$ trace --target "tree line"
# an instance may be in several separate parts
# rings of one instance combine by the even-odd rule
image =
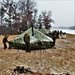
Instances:
[[[41,28],[45,27],[46,29],[50,29],[51,25],[52,24],[50,23],[55,21],[51,19],[52,13],[51,11],[42,11],[39,15],[38,17],[37,14],[38,14],[37,3],[33,0],[20,0],[16,2],[13,0],[2,0],[4,1],[0,2],[1,7],[0,8],[0,25],[3,26],[4,25],[13,31],[13,30],[17,30],[19,32],[24,31],[31,27],[33,23],[33,27],[41,29]]]

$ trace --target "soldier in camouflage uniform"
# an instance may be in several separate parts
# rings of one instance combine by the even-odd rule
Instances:
[[[30,52],[29,45],[30,47],[30,35],[29,37],[28,33],[25,33],[24,37],[24,41],[26,45],[26,52]]]
[[[53,40],[53,47],[55,47],[56,37],[56,31],[53,31],[51,36]]]
[[[5,35],[2,42],[3,42],[4,48],[5,50],[7,47],[6,41],[7,42],[9,43],[10,42],[6,39],[10,36],[9,35]]]

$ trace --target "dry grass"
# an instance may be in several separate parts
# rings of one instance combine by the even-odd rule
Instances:
[[[75,66],[75,46],[74,48],[75,44],[75,35],[73,35],[67,34],[67,38],[65,39],[57,39],[56,42],[56,49],[50,49],[40,50],[32,51],[29,53],[28,53],[24,50],[8,49],[4,50],[3,47],[3,45],[1,41],[0,42],[0,73],[5,70],[5,71],[12,70],[13,70],[14,67],[18,65],[25,66],[23,67],[28,67],[33,71],[37,72],[39,71],[41,73],[46,75],[47,73],[51,74],[49,73],[55,73],[53,74],[60,73],[66,73],[68,72],[73,75],[74,72],[75,74],[75,68],[74,70]],[[9,40],[11,40],[13,38],[17,36],[18,35],[10,35],[8,39]],[[0,40],[4,39],[3,38],[3,36],[0,36]],[[42,75],[40,74],[35,74],[38,75]]]

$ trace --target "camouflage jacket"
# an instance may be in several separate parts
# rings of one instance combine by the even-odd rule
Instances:
[[[25,44],[26,43],[30,43],[30,36],[27,34],[25,34],[24,39]]]

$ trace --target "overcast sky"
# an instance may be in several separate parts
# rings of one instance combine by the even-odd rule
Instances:
[[[71,26],[75,25],[74,22],[75,18],[74,20],[75,16],[75,10],[74,12],[75,1],[73,0],[36,0],[37,4],[38,11],[39,13],[43,10],[47,10],[47,11],[51,10],[52,12],[52,18],[55,22],[56,23],[52,26]]]

